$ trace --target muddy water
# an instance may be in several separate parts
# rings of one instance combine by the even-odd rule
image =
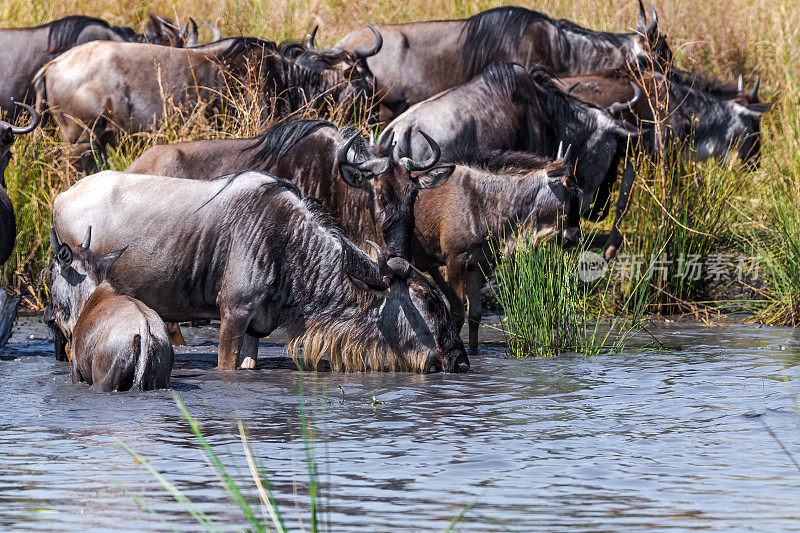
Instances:
[[[283,358],[280,342],[261,344],[259,369],[226,374],[215,372],[215,328],[190,329],[187,338],[197,346],[181,350],[174,374],[174,389],[203,425],[211,443],[252,495],[235,420],[243,420],[289,526],[297,526],[298,516],[307,522],[308,483],[299,413],[302,406],[316,428],[315,453],[321,471],[323,516],[331,531],[443,530],[451,518],[480,494],[474,509],[462,520],[462,530],[648,530],[652,529],[797,530],[800,526],[800,474],[765,428],[765,424],[800,458],[800,417],[793,406],[800,389],[800,336],[791,330],[673,325],[654,333],[679,350],[584,358],[509,360],[495,346],[485,345],[468,375],[300,374]],[[87,529],[141,531],[169,529],[133,501],[133,493],[180,531],[201,529],[149,474],[115,443],[123,442],[139,452],[225,530],[244,530],[247,524],[220,487],[167,392],[100,395],[70,383],[67,367],[53,359],[51,344],[37,318],[24,319],[0,359],[0,529],[83,531]]]

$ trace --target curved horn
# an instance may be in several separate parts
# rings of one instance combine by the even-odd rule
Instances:
[[[381,266],[377,265],[362,252],[357,250],[351,243],[347,242],[344,246],[342,258],[344,269],[350,279],[357,285],[368,290],[385,290],[389,288],[389,284],[381,270]],[[367,242],[371,245],[378,247],[373,243]],[[379,257],[383,257],[382,250]]]
[[[381,49],[383,45],[383,38],[379,31],[369,24],[366,26],[371,30],[374,35],[376,39],[375,45],[371,48],[367,49],[363,47],[359,46],[354,48],[354,55],[361,59],[365,59],[368,57],[376,55]]]
[[[379,270],[382,275],[388,275],[387,259],[386,254],[378,244],[371,240],[367,239],[365,242],[375,250],[377,255],[377,261],[379,268]]]
[[[738,77],[737,90],[739,94],[743,94],[744,92],[744,85],[743,76],[740,74]]]
[[[571,152],[572,144],[569,144],[564,152],[562,153],[558,159],[562,159],[560,160],[564,161],[568,160],[571,154]]]
[[[632,107],[637,103],[641,96],[641,90],[638,85],[631,81],[630,83],[634,91],[634,97],[629,101],[624,103],[620,102],[616,102],[607,107],[605,111],[614,116],[617,112],[618,113],[627,109],[632,111]]]
[[[580,81],[576,81],[564,89],[564,91],[566,94],[570,94],[572,90],[573,90],[581,83]]]
[[[360,134],[356,133],[348,139],[342,147],[338,150],[337,155],[337,159],[340,164],[347,164],[352,166],[356,166],[354,162],[349,160],[348,155],[349,150],[359,135]]]
[[[32,107],[26,104],[19,102],[14,101],[14,104],[26,110],[31,116],[31,122],[28,126],[20,127],[12,126],[11,132],[18,135],[30,133],[39,125],[41,118],[40,114]]]
[[[646,15],[644,7],[642,0],[638,0],[639,12],[637,22],[637,30],[644,31],[646,24]]]
[[[650,35],[652,32],[657,31],[658,19],[657,11],[654,6],[650,3],[648,3],[649,8],[651,13],[651,19],[650,23],[646,26],[645,31],[645,35]]]
[[[61,245],[58,237],[54,227],[52,225],[50,230],[51,246],[51,250],[54,255],[56,255]]]
[[[758,91],[759,93],[761,79],[759,74],[757,78],[756,82],[749,96],[750,103],[754,103],[758,102]]]
[[[82,248],[88,250],[90,246],[91,240],[92,228],[93,227],[89,226],[86,233],[83,243],[81,245]]]
[[[421,130],[418,132],[425,138],[433,152],[431,158],[424,162],[418,163],[407,157],[401,158],[399,162],[403,167],[410,171],[422,171],[430,169],[438,162],[441,155],[441,149],[436,141],[423,131]]]
[[[219,29],[205,21],[201,21],[212,33],[212,41],[210,42],[215,42],[222,39],[222,35]]]
[[[559,142],[559,145],[557,151],[556,160],[558,160],[562,158],[563,150],[563,140]]]
[[[316,50],[315,45],[315,38],[319,28],[319,25],[315,25],[311,32],[307,37],[306,42],[306,50]]]

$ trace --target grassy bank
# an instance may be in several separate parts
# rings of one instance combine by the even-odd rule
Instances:
[[[800,115],[800,6],[797,2],[757,0],[745,3],[735,0],[701,4],[684,0],[667,3],[656,0],[661,30],[668,35],[679,66],[707,76],[733,79],[741,73],[750,87],[758,73],[762,75],[762,99],[776,103],[763,119],[763,158],[761,167],[753,172],[713,165],[688,165],[666,168],[656,162],[642,162],[631,207],[623,226],[627,242],[621,253],[642,258],[641,273],[609,280],[599,306],[604,313],[623,314],[646,300],[649,312],[677,313],[745,310],[766,323],[796,325],[800,311],[800,235]],[[183,20],[192,15],[219,26],[224,35],[253,35],[272,40],[303,37],[315,24],[319,24],[318,46],[328,46],[365,22],[383,23],[467,16],[503,2],[411,0],[407,2],[288,0],[274,2],[228,0],[212,3],[190,0],[178,4],[154,0],[128,0],[112,4],[95,0],[68,0],[56,3],[9,0],[0,7],[0,25],[7,27],[39,24],[69,14],[84,13],[141,30],[148,11]],[[46,261],[51,204],[56,195],[80,178],[68,166],[55,132],[46,130],[19,140],[6,176],[8,191],[17,212],[19,234],[16,252],[2,270],[1,285],[22,293],[28,306],[41,309],[44,293],[38,274]],[[157,143],[222,136],[239,136],[256,134],[256,122],[246,105],[233,105],[221,126],[209,123],[200,113],[178,114],[153,131],[127,138],[110,157],[112,168],[122,168],[147,148]],[[636,17],[636,2],[563,0],[523,5],[597,29],[619,31],[633,27]],[[686,280],[676,275],[679,257],[696,256],[704,264],[717,255],[727,255],[732,273],[741,257],[758,257],[758,272],[726,280],[712,279]],[[647,269],[650,259],[664,254],[671,258],[666,268]]]

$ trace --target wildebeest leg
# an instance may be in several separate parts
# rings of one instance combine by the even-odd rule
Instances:
[[[221,318],[218,363],[218,370],[232,371],[236,369],[236,365],[243,343],[247,327],[251,319],[251,313],[240,308],[221,308]]]
[[[452,316],[457,327],[460,330],[464,323],[465,314],[464,309],[464,298],[463,287],[465,266],[460,263],[449,263],[446,268],[447,281],[450,289],[445,293],[450,303]]]
[[[483,280],[483,276],[479,271],[467,269],[464,279],[464,291],[466,299],[468,318],[470,355],[476,355],[478,352],[478,333],[482,315],[481,288]]]
[[[16,318],[19,305],[21,301],[21,297],[11,296],[5,291],[0,291],[0,346],[5,346],[9,339],[12,333],[12,328]]]
[[[61,330],[61,329],[56,326],[52,328],[54,339],[54,353],[56,361],[68,361],[67,350],[67,339]]]
[[[182,334],[179,324],[171,322],[165,322],[170,340],[170,341],[173,346],[185,346],[186,344],[185,340]]]
[[[604,248],[604,256],[607,262],[614,258],[623,240],[618,225],[626,212],[628,207],[631,194],[636,175],[632,163],[628,163],[623,173],[622,180],[620,186],[620,195],[616,204],[616,212],[615,217],[609,237]]]
[[[245,334],[237,361],[238,368],[251,369],[256,368],[258,352],[259,338],[246,334]]]
[[[586,218],[592,222],[597,222],[605,219],[608,214],[610,203],[609,199],[611,190],[613,183],[609,180],[605,180],[599,188],[590,212]]]

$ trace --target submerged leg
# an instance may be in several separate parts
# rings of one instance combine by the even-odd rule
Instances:
[[[167,329],[172,346],[185,346],[186,344],[185,340],[182,334],[179,324],[171,322],[166,322]]]
[[[250,369],[254,369],[257,363],[259,338],[246,334],[245,334],[237,361],[237,365],[239,368]]]
[[[239,308],[221,308],[221,318],[218,363],[218,370],[232,371],[236,369],[236,365],[242,346],[247,328],[251,318],[251,313]]]
[[[464,290],[466,298],[469,330],[469,341],[470,355],[476,355],[478,352],[478,335],[482,314],[481,290],[483,279],[482,274],[476,270],[467,270],[464,281]]]

